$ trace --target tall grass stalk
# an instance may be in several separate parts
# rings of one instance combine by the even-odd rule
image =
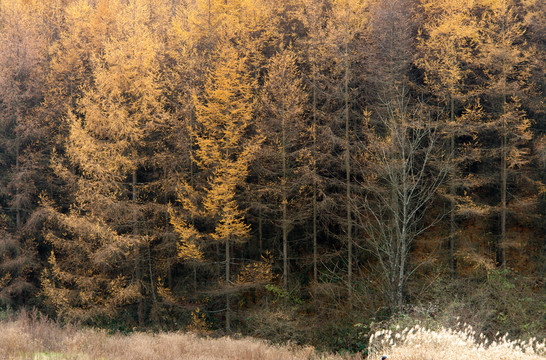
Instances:
[[[527,341],[517,340],[510,340],[507,335],[491,340],[486,339],[485,335],[477,333],[469,325],[461,325],[456,330],[445,328],[433,330],[417,326],[402,329],[398,327],[394,330],[382,330],[371,335],[369,342],[369,359],[375,360],[387,355],[387,359],[406,360],[458,360],[476,359],[485,360],[546,360],[546,345],[544,340],[531,339]]]

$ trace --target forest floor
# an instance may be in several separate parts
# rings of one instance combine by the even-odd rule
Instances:
[[[16,317],[0,321],[0,359],[63,360],[166,360],[172,359],[197,360],[274,360],[341,360],[364,359],[361,354],[339,355],[320,353],[311,347],[282,346],[272,345],[264,341],[250,338],[233,338],[229,337],[209,338],[190,333],[173,332],[169,333],[152,333],[136,332],[128,335],[110,334],[103,330],[60,325],[35,313],[23,313]],[[370,360],[378,360],[385,354],[388,360],[457,360],[477,358],[485,360],[539,360],[546,359],[546,346],[544,340],[533,339],[526,341],[509,340],[505,337],[489,342],[482,336],[473,332],[471,328],[462,326],[457,330],[443,328],[432,330],[416,326],[411,328],[384,330],[375,333],[370,340]]]

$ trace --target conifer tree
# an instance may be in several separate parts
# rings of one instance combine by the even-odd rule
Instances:
[[[37,267],[35,249],[35,244],[27,239],[27,241],[18,234],[13,234],[9,231],[9,220],[5,213],[0,215],[0,304],[4,306],[18,307],[25,304],[29,300],[36,288],[32,282],[31,275],[32,271]]]
[[[304,129],[303,116],[305,96],[301,79],[296,67],[296,59],[294,53],[288,49],[282,51],[270,60],[269,70],[263,89],[262,101],[264,114],[260,128],[261,133],[267,137],[267,141],[263,143],[261,151],[264,152],[260,160],[271,165],[267,172],[271,174],[273,178],[270,183],[266,185],[273,194],[272,198],[278,198],[281,216],[280,225],[282,233],[283,287],[288,288],[289,258],[289,232],[293,228],[298,217],[293,209],[302,200],[295,197],[303,185],[299,179],[301,175],[301,167],[300,160],[302,148],[302,134]]]
[[[311,1],[305,5],[306,13],[302,15],[303,22],[309,29],[309,35],[307,51],[311,70],[310,79],[311,98],[312,100],[311,108],[312,118],[310,131],[312,140],[311,158],[312,186],[312,233],[313,255],[313,281],[316,285],[318,278],[318,230],[318,206],[317,202],[318,190],[317,167],[318,163],[317,159],[318,155],[317,150],[318,120],[318,106],[317,102],[319,89],[319,60],[320,56],[321,42],[324,38],[321,31],[322,25],[321,21],[322,9],[324,5],[322,1]]]
[[[161,99],[159,55],[161,48],[157,38],[148,25],[151,9],[148,1],[135,0],[121,6],[114,29],[105,40],[103,51],[91,57],[91,68],[94,80],[93,86],[84,88],[74,111],[70,111],[67,118],[69,134],[66,150],[66,168],[61,157],[54,165],[58,174],[74,181],[74,201],[68,213],[59,212],[51,205],[46,205],[50,215],[47,237],[53,248],[50,258],[50,266],[43,278],[44,293],[60,312],[71,318],[90,320],[105,314],[113,315],[120,306],[138,303],[137,313],[139,325],[145,322],[144,297],[152,299],[151,314],[158,308],[157,279],[150,256],[150,248],[153,234],[147,234],[144,219],[146,213],[144,187],[139,184],[138,175],[145,167],[153,165],[150,160],[157,148],[155,140],[166,119]]]
[[[332,242],[333,238],[340,237],[342,243],[346,245],[346,237],[331,230],[346,220],[346,207],[342,216],[336,209],[336,204],[343,204],[337,197],[346,195],[346,188],[342,189],[341,178],[346,176],[345,169],[340,167],[346,164],[339,159],[339,152],[334,149],[342,143],[344,134],[340,130],[344,129],[345,119],[341,117],[344,101],[343,92],[340,87],[344,85],[342,61],[340,50],[344,32],[343,24],[337,21],[329,2],[320,0],[308,0],[303,7],[299,16],[306,29],[306,36],[300,39],[304,55],[302,68],[307,69],[305,87],[308,91],[308,125],[306,133],[307,142],[305,152],[309,164],[305,167],[307,185],[311,189],[310,228],[313,252],[312,257],[314,283],[312,289],[316,301],[322,294],[328,294],[320,289],[328,290],[332,283],[328,283],[328,275],[336,278],[340,275],[321,270],[318,265],[325,259],[331,259],[330,251],[336,251],[337,246]],[[351,64],[362,56],[356,44],[350,41],[349,46]],[[350,35],[356,37],[361,28],[358,22],[352,27],[356,34]],[[362,19],[363,13],[362,9],[357,8],[355,19]],[[350,86],[355,87],[354,82],[359,75],[357,72],[351,79]],[[343,21],[344,12],[338,13],[339,21]],[[323,270],[330,268],[329,260]],[[324,288],[319,284],[324,283]]]
[[[499,219],[499,238],[497,244],[497,261],[505,270],[507,266],[506,250],[508,246],[507,223],[509,196],[509,170],[519,168],[529,160],[526,146],[532,137],[530,130],[530,123],[521,108],[520,99],[526,90],[521,84],[527,84],[531,71],[531,61],[534,56],[534,50],[526,45],[524,37],[525,29],[518,6],[515,1],[509,0],[480,1],[483,12],[480,21],[480,29],[481,35],[484,39],[480,54],[480,61],[486,77],[486,92],[492,108],[492,120],[488,125],[498,131],[498,135],[501,140],[498,148],[499,152],[499,178],[500,199],[498,207]]]
[[[29,290],[33,289],[30,276],[35,266],[35,247],[34,236],[39,235],[39,230],[35,228],[32,219],[37,206],[39,189],[45,182],[41,177],[41,171],[45,166],[43,143],[46,136],[37,115],[37,110],[43,95],[47,54],[48,32],[44,27],[46,20],[44,13],[45,7],[38,2],[14,1],[0,1],[0,244],[0,276],[3,280],[0,286],[0,302],[12,305],[22,305],[29,297]]]
[[[419,53],[416,62],[424,71],[426,85],[430,88],[431,92],[449,109],[449,119],[446,127],[451,165],[448,197],[450,205],[450,225],[448,239],[448,251],[450,268],[452,275],[456,275],[457,228],[456,223],[456,213],[460,203],[457,192],[459,186],[461,175],[458,170],[464,160],[463,155],[457,152],[457,142],[458,138],[471,135],[472,131],[463,121],[466,117],[460,117],[457,108],[461,106],[465,107],[472,90],[468,84],[472,74],[472,70],[478,68],[473,59],[476,55],[479,39],[474,2],[465,0],[457,1],[429,1],[425,0],[420,2],[423,15],[418,42]]]
[[[249,136],[253,107],[254,86],[247,74],[244,62],[235,49],[226,45],[221,51],[217,65],[212,71],[207,81],[202,96],[194,97],[196,116],[193,136],[196,148],[194,160],[201,173],[202,182],[193,187],[186,183],[181,185],[179,201],[186,205],[185,209],[193,216],[198,216],[207,220],[207,224],[200,229],[195,229],[191,223],[173,219],[173,224],[179,228],[179,234],[188,234],[202,240],[209,239],[225,246],[225,284],[228,288],[232,282],[231,278],[232,252],[231,248],[234,244],[246,241],[250,233],[250,226],[245,222],[244,211],[239,204],[239,195],[248,175],[248,168],[259,141]],[[228,331],[231,327],[231,314],[230,289],[226,294],[226,310],[225,324]],[[188,236],[181,236],[181,246],[188,246]]]
[[[20,230],[30,211],[33,196],[37,195],[33,177],[36,164],[32,164],[32,152],[40,149],[31,149],[29,145],[36,139],[34,112],[41,99],[43,88],[47,38],[40,30],[40,23],[34,17],[42,18],[41,8],[35,4],[21,1],[1,1],[0,6],[0,100],[1,104],[0,113],[0,138],[2,170],[0,174],[1,183],[1,193],[10,195],[8,202],[11,209],[16,231]],[[29,153],[25,154],[26,149]]]
[[[345,234],[347,250],[347,290],[349,307],[353,306],[353,266],[354,224],[352,207],[354,199],[353,189],[353,166],[354,124],[353,111],[355,107],[353,96],[354,80],[359,77],[353,73],[353,65],[357,60],[359,54],[355,50],[354,41],[363,30],[366,18],[365,14],[366,4],[363,0],[340,0],[332,2],[332,13],[329,24],[329,39],[333,44],[335,67],[332,74],[338,78],[329,81],[336,81],[335,90],[338,103],[338,108],[334,110],[336,119],[333,123],[334,127],[341,126],[343,133],[338,135],[343,149],[343,165],[344,181],[343,190],[344,216],[343,225]]]

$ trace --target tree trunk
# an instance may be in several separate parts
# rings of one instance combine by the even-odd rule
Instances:
[[[263,251],[263,226],[262,211],[261,206],[258,211],[258,235],[259,245],[259,249],[260,255]]]
[[[503,128],[501,156],[501,229],[500,240],[499,244],[501,255],[501,264],[503,269],[506,269],[506,216],[507,194],[507,165],[506,161],[507,139],[507,134],[506,123],[503,119]],[[503,107],[505,104],[507,99],[504,99]]]
[[[456,248],[456,228],[455,205],[456,188],[455,187],[455,166],[454,162],[455,152],[455,140],[454,135],[452,130],[450,133],[450,155],[451,159],[450,190],[451,199],[450,202],[450,223],[449,246],[449,256],[450,268],[452,276],[455,277],[457,270],[457,265],[455,256]],[[454,121],[454,99],[452,95],[450,98],[450,114],[451,124],[453,127]]]
[[[147,254],[148,270],[150,278],[150,286],[152,298],[152,320],[157,323],[161,322],[160,321],[160,318],[158,312],[158,305],[156,293],[155,288],[153,271],[152,266],[152,261],[150,245],[148,243],[147,248]]]
[[[20,169],[20,163],[19,159],[20,153],[20,143],[19,136],[17,132],[17,128],[21,121],[20,118],[20,111],[21,110],[17,109],[16,128],[15,132],[16,142],[15,140],[16,160],[16,166],[15,173],[17,177]],[[16,195],[15,199],[16,217],[16,228],[19,232],[21,225],[21,219],[20,198],[19,200],[20,194],[20,189],[19,180],[16,180]]]
[[[282,182],[282,221],[283,255],[283,285],[286,291],[288,288],[288,230],[287,207],[287,189],[286,191],[287,183],[286,153],[286,127],[285,118],[283,115],[282,124],[282,171],[283,175]]]
[[[317,258],[317,187],[316,154],[316,98],[315,89],[313,89],[313,196],[312,200],[313,234],[312,236],[313,240],[313,279],[316,285],[318,279]]]
[[[507,194],[507,158],[506,160],[507,152],[507,130],[506,117],[507,91],[506,82],[507,84],[506,66],[503,59],[502,70],[503,68],[502,77],[503,86],[502,101],[502,114],[503,118],[502,125],[502,134],[501,157],[501,230],[500,239],[499,243],[501,259],[501,264],[503,269],[506,270],[506,216]],[[502,31],[505,27],[503,22]]]
[[[225,274],[226,286],[228,286],[229,288],[230,282],[230,264],[231,260],[230,255],[230,243],[229,239],[226,239],[225,250],[225,259],[226,263]],[[230,331],[231,329],[231,316],[230,299],[229,290],[226,295],[226,316],[225,323],[226,331]]]
[[[137,243],[135,250],[135,270],[138,287],[141,298],[139,299],[137,312],[138,314],[138,320],[139,326],[143,326],[145,321],[144,312],[144,307],[142,289],[142,284],[143,278],[141,266],[141,261],[140,244]],[[137,224],[137,192],[136,188],[137,182],[137,177],[136,170],[133,170],[132,175],[132,202],[134,207],[133,212],[133,227],[132,232],[134,237],[136,237],[138,233]]]
[[[347,20],[345,26],[345,35],[346,39],[345,48],[345,74],[344,85],[345,107],[345,157],[346,179],[346,210],[347,232],[348,259],[347,278],[348,296],[349,306],[352,310],[353,301],[352,296],[352,256],[353,258],[352,249],[352,230],[351,207],[351,199],[350,178],[351,174],[350,161],[350,142],[349,135],[350,137],[349,124],[349,95],[348,91],[349,79],[348,43],[348,27],[349,9],[347,3]]]
[[[507,72],[505,60],[503,57],[502,64],[502,114],[503,118],[502,125],[502,135],[501,158],[501,230],[500,239],[499,243],[501,256],[501,264],[503,269],[506,270],[506,216],[507,194],[507,158],[506,160],[507,152],[507,135],[506,112],[507,96],[508,92],[507,85]],[[506,18],[503,18],[501,30],[504,35],[506,22]]]

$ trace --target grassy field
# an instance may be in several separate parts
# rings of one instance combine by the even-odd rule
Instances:
[[[160,360],[180,359],[189,360],[222,360],[226,359],[241,360],[266,360],[363,359],[359,354],[342,356],[317,353],[312,347],[303,347],[275,346],[256,339],[212,338],[205,338],[189,333],[135,333],[128,335],[112,335],[100,330],[78,328],[73,326],[60,326],[52,321],[38,316],[34,313],[22,313],[16,317],[0,321],[0,359],[66,360]],[[533,339],[523,342],[509,339],[505,336],[493,341],[487,341],[483,335],[477,334],[469,327],[462,326],[457,330],[443,328],[431,330],[417,326],[410,328],[377,331],[370,339],[369,360],[378,360],[385,354],[391,360],[463,360],[471,359],[490,360],[533,360],[546,359],[546,346],[544,342]]]
[[[357,356],[347,357],[319,354],[311,347],[286,347],[275,346],[256,339],[237,339],[226,337],[214,339],[200,337],[194,334],[182,333],[134,333],[130,335],[112,335],[100,330],[84,329],[68,326],[61,327],[51,320],[41,319],[35,314],[24,313],[16,318],[0,321],[0,359],[65,360],[93,360],[97,359],[112,360],[180,360],[225,360],[288,360],[311,359],[355,359],[362,358]]]

